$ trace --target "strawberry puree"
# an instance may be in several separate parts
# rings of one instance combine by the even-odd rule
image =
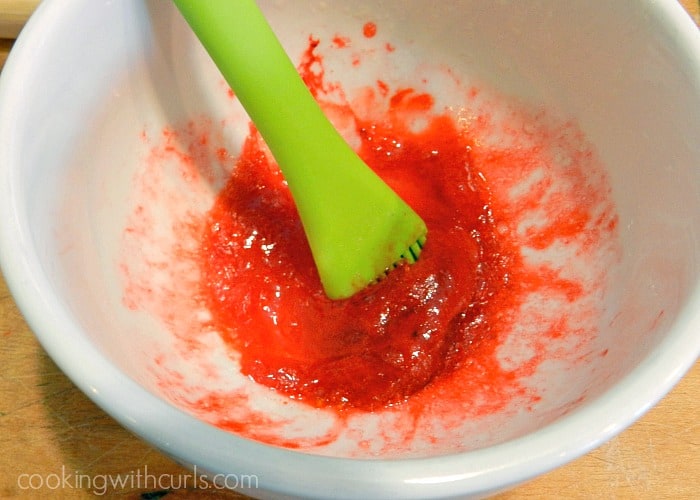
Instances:
[[[438,109],[435,96],[417,88],[396,85],[382,75],[348,97],[340,84],[326,80],[319,39],[311,36],[298,68],[308,86],[363,159],[423,217],[429,228],[428,241],[417,264],[396,268],[383,281],[344,301],[331,301],[324,296],[291,196],[279,170],[253,125],[235,155],[216,124],[205,118],[167,127],[162,134],[143,133],[148,152],[144,174],[136,180],[138,201],[123,239],[128,252],[159,250],[158,259],[148,257],[138,266],[124,262],[125,304],[160,318],[176,339],[181,358],[198,364],[208,384],[191,383],[176,370],[170,354],[155,356],[160,389],[178,405],[221,428],[279,446],[308,449],[330,446],[341,438],[355,442],[368,454],[391,453],[440,440],[440,433],[498,413],[534,410],[544,397],[530,381],[544,361],[578,363],[603,354],[593,347],[605,277],[605,259],[615,261],[617,220],[604,171],[575,123],[557,121],[540,110],[531,111],[475,86],[464,86],[456,109]],[[293,419],[277,418],[253,407],[251,389],[305,407],[330,410],[334,418],[317,435],[292,438],[282,428],[293,426]],[[217,193],[208,210],[183,209],[180,190],[166,199],[161,186],[164,164],[172,165],[180,181],[191,184],[198,204],[216,187]],[[201,354],[210,351],[214,334],[231,365],[256,387],[227,386],[222,371]],[[169,248],[156,238],[157,205],[171,206],[177,220]],[[380,417],[382,442],[364,441],[354,419],[369,412]],[[334,50],[350,45],[351,39],[338,35],[327,45]],[[158,278],[144,272],[153,261]]]
[[[280,172],[260,149],[260,141],[254,134],[248,139],[229,183],[221,193],[211,211],[202,248],[203,291],[215,325],[242,355],[242,373],[295,399],[317,406],[353,407],[370,410],[400,403],[444,372],[452,370],[464,361],[465,347],[473,338],[491,335],[493,321],[488,306],[491,296],[501,291],[510,258],[500,252],[488,203],[488,190],[471,181],[470,146],[449,117],[436,115],[421,133],[411,133],[410,125],[397,117],[417,109],[421,111],[431,107],[431,97],[404,89],[393,95],[386,123],[367,123],[357,118],[357,132],[362,141],[358,153],[424,218],[431,234],[418,263],[393,270],[386,279],[349,299],[336,302],[324,297],[295,207]]]

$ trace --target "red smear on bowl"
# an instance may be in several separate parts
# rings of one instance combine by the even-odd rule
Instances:
[[[298,70],[327,113],[356,141],[358,154],[426,220],[429,230],[428,242],[418,263],[396,269],[385,280],[346,301],[331,301],[324,296],[295,208],[280,171],[252,125],[239,154],[232,156],[226,143],[207,119],[167,129],[159,139],[143,135],[150,148],[147,171],[156,172],[165,158],[178,164],[184,180],[201,181],[201,164],[232,172],[205,215],[186,214],[180,225],[181,239],[190,245],[170,253],[178,265],[161,262],[188,291],[180,300],[154,298],[154,285],[124,263],[126,303],[161,318],[173,331],[186,358],[207,347],[198,342],[198,331],[215,331],[229,348],[240,372],[275,394],[315,408],[332,409],[340,423],[365,412],[400,412],[400,421],[385,440],[393,446],[410,445],[421,425],[438,420],[445,429],[465,420],[502,411],[515,400],[524,408],[534,407],[542,396],[525,382],[546,359],[584,349],[597,334],[595,297],[604,292],[604,270],[590,275],[547,256],[552,252],[575,260],[582,269],[594,262],[616,236],[617,220],[603,169],[575,123],[550,121],[545,113],[518,110],[505,117],[492,115],[479,87],[464,89],[465,113],[437,108],[433,94],[410,87],[393,87],[383,74],[349,101],[340,85],[327,81],[317,38],[310,37]],[[246,406],[247,396],[237,389],[208,392],[199,386],[200,397],[177,397],[176,403],[218,426],[257,440],[292,448],[323,447],[343,432],[336,424],[316,439],[287,439],[274,430],[281,422]],[[142,202],[134,210],[124,237],[134,246],[149,238],[157,221]],[[185,382],[175,372],[162,368],[160,384],[165,393],[186,392]],[[523,325],[539,333],[527,337],[526,355],[511,347]],[[146,174],[139,179],[141,197],[159,196]],[[376,36],[376,25],[368,21],[363,28],[365,38]],[[345,47],[351,40],[338,35],[332,40],[335,48]],[[182,264],[198,278],[183,284]],[[201,319],[189,317],[184,309],[208,311]],[[551,307],[532,307],[533,297]]]

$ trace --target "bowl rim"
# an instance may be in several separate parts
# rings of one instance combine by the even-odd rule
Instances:
[[[109,360],[84,338],[80,328],[58,298],[44,273],[28,225],[25,198],[17,183],[17,132],[13,125],[23,111],[22,83],[31,69],[34,50],[46,50],[58,20],[80,15],[80,0],[70,2],[49,0],[42,3],[18,38],[0,77],[0,202],[0,224],[0,268],[17,305],[45,351],[82,392],[125,427],[171,457],[212,474],[228,474],[235,470],[259,476],[262,490],[301,496],[326,497],[330,494],[358,498],[370,495],[374,498],[423,498],[490,492],[516,485],[571,461],[607,441],[633,423],[662,398],[694,364],[700,354],[700,308],[685,305],[672,327],[677,331],[660,343],[657,355],[649,356],[612,388],[567,415],[530,434],[485,448],[438,457],[381,460],[328,457],[274,447],[230,434],[205,423],[152,394],[117,369]],[[659,25],[675,40],[676,50],[683,48],[694,61],[700,89],[700,31],[678,3],[648,1],[646,6]],[[700,281],[693,290],[689,304],[700,304]]]

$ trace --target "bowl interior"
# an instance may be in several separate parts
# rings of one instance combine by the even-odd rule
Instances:
[[[236,370],[236,359],[216,332],[200,329],[207,314],[188,291],[196,284],[196,269],[186,257],[196,243],[183,227],[205,214],[231,169],[215,163],[219,145],[235,153],[249,132],[246,116],[173,7],[161,1],[93,1],[59,11],[57,2],[45,5],[33,23],[46,27],[47,45],[34,32],[17,51],[36,49],[34,64],[12,61],[26,90],[18,96],[10,156],[13,212],[27,251],[22,264],[46,281],[45,300],[62,311],[55,332],[37,332],[62,366],[80,364],[80,347],[57,347],[66,328],[77,342],[88,341],[115,366],[154,395],[218,427],[259,416],[260,423],[242,433],[257,440],[317,454],[350,457],[428,457],[480,449],[522,437],[581,412],[614,393],[623,381],[635,376],[650,388],[636,402],[650,405],[697,356],[699,343],[690,336],[698,278],[700,198],[700,147],[693,132],[700,129],[700,83],[696,36],[695,52],[672,33],[671,24],[687,22],[678,13],[650,2],[616,2],[600,9],[587,2],[441,2],[428,2],[407,8],[404,1],[366,2],[260,2],[295,62],[308,47],[310,34],[318,40],[326,82],[339,82],[343,92],[329,91],[326,100],[356,103],[379,79],[390,89],[412,88],[434,95],[437,109],[449,108],[482,145],[481,161],[488,162],[488,151],[533,149],[545,137],[546,152],[516,180],[501,170],[487,170],[502,186],[495,189],[516,208],[519,196],[546,178],[553,182],[544,196],[553,204],[558,196],[587,208],[585,238],[558,239],[544,249],[523,245],[526,258],[583,289],[575,300],[539,293],[527,297],[496,355],[503,366],[521,374],[503,406],[487,412],[488,402],[435,407],[418,419],[395,410],[341,419],[331,411],[312,410],[253,383]],[[550,221],[551,213],[534,210],[518,215],[513,237],[522,239]],[[171,150],[184,151],[205,134],[212,145],[199,154],[194,173],[183,169],[182,157]],[[549,328],[566,320],[566,335],[546,335]],[[625,411],[596,427],[624,425]],[[362,34],[369,21],[378,27],[376,37]],[[224,418],[213,402],[229,404]],[[90,375],[73,366],[73,377]],[[41,314],[34,304],[27,316]]]

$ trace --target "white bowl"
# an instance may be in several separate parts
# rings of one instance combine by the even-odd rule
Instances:
[[[671,389],[700,354],[700,167],[700,33],[676,2],[622,1],[600,5],[589,2],[337,2],[260,2],[291,55],[302,53],[310,33],[320,39],[327,79],[340,81],[348,96],[381,78],[394,89],[412,85],[434,93],[439,105],[451,106],[476,139],[476,151],[530,146],[526,135],[561,133],[560,150],[539,168],[531,168],[527,182],[572,171],[588,174],[580,185],[554,184],[610,223],[589,249],[580,241],[558,247],[553,265],[586,287],[581,299],[545,307],[532,296],[531,308],[522,310],[516,331],[504,332],[499,361],[513,369],[529,364],[534,351],[543,356],[518,386],[525,391],[495,412],[472,412],[481,403],[466,400],[458,423],[427,418],[409,439],[402,430],[407,416],[394,411],[363,414],[346,421],[338,432],[335,413],[290,403],[239,374],[215,331],[200,334],[205,349],[183,350],[183,334],[201,321],[187,294],[168,280],[187,279],[189,270],[172,266],[173,223],[206,211],[219,183],[183,181],[175,164],[164,158],[158,132],[191,119],[233,150],[247,133],[247,122],[216,71],[172,6],[163,1],[44,1],[21,35],[0,80],[0,254],[3,272],[21,310],[47,352],[87,395],[125,426],[176,460],[210,474],[255,474],[259,488],[245,493],[266,497],[403,498],[483,496],[511,487],[582,455],[627,427]],[[255,439],[216,428],[216,414],[188,402],[235,389],[248,398],[229,414],[233,422],[254,414],[270,420],[256,428]],[[538,328],[564,318],[580,333],[542,342]],[[536,211],[522,216],[516,237],[541,223]],[[501,172],[515,199],[524,185]],[[136,205],[142,202],[154,225],[134,217]],[[362,36],[362,27],[371,20],[378,28],[376,37]],[[154,274],[148,264],[160,259],[169,273]],[[351,47],[331,43],[337,35],[349,36]],[[297,443],[299,450],[272,445],[280,439]],[[568,162],[579,153],[588,159],[572,167]],[[487,115],[490,127],[473,125]],[[124,236],[129,223],[138,237]],[[145,288],[163,287],[149,296]]]

